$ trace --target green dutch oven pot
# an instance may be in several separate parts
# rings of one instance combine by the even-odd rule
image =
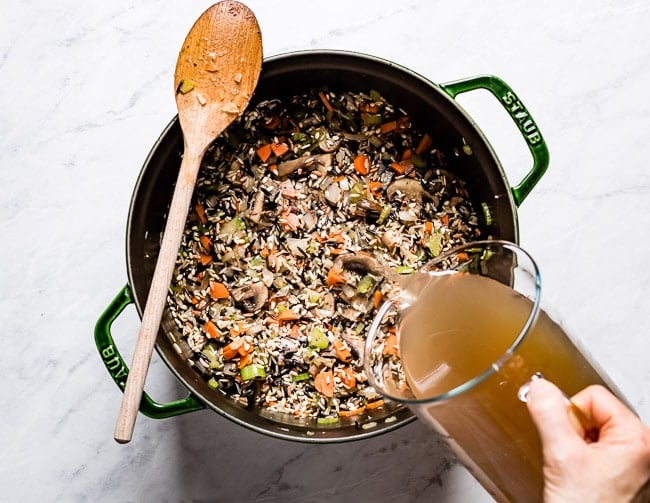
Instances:
[[[388,61],[356,53],[333,51],[304,51],[272,57],[265,60],[252,105],[264,99],[288,97],[313,88],[326,87],[334,91],[378,91],[390,102],[406,111],[419,128],[428,130],[442,148],[461,144],[464,139],[474,153],[449,167],[464,180],[475,208],[484,210],[480,218],[483,235],[515,242],[519,241],[517,209],[547,169],[549,158],[545,142],[533,118],[513,90],[502,80],[494,76],[480,76],[438,85],[407,69]],[[133,193],[127,225],[126,248],[128,281],[98,320],[95,329],[95,341],[103,362],[119,388],[124,390],[128,369],[111,336],[111,324],[132,302],[141,316],[143,311],[155,265],[167,212],[179,168],[183,145],[182,133],[176,116],[161,134],[144,163]],[[322,425],[313,420],[297,419],[288,414],[271,413],[262,408],[247,408],[219,391],[210,389],[202,377],[188,363],[187,356],[181,348],[179,331],[166,312],[157,338],[156,349],[169,368],[189,391],[187,398],[160,404],[144,393],[139,410],[150,418],[165,418],[202,409],[207,407],[240,424],[259,432],[283,439],[310,442],[336,442],[362,439],[392,430],[413,420],[415,416],[404,406],[388,402],[384,407],[353,418],[342,418],[338,423]],[[517,185],[511,186],[499,161],[488,141],[469,116],[454,99],[457,95],[480,89],[489,91],[514,121],[532,155],[532,167]]]

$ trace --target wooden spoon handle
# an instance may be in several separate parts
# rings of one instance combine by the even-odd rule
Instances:
[[[115,440],[119,443],[126,443],[131,440],[136,419],[153,350],[158,332],[184,229],[203,152],[198,155],[188,154],[187,148],[181,164],[168,215],[160,250],[147,299],[129,373],[127,379],[114,435]]]

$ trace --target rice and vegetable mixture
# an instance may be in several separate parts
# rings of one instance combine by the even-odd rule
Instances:
[[[267,100],[248,110],[211,148],[202,165],[168,300],[168,307],[192,353],[191,361],[211,386],[249,406],[256,405],[325,423],[383,406],[381,398],[367,382],[362,363],[365,332],[378,308],[396,286],[395,277],[409,274],[431,258],[456,245],[481,237],[477,217],[460,178],[445,170],[447,156],[472,156],[469,146],[461,144],[451,152],[441,152],[432,136],[415,128],[405,112],[395,108],[375,91],[336,93],[318,90],[283,101]],[[393,333],[384,342],[384,353],[398,352]]]

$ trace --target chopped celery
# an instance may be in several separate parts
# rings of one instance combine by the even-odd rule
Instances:
[[[219,352],[218,347],[215,343],[207,343],[203,349],[202,352],[208,359],[212,368],[213,363],[217,364],[219,363],[218,356]]]
[[[392,210],[392,206],[391,205],[387,205],[385,206],[384,206],[377,220],[377,224],[379,225],[383,224],[388,217],[389,217]]]
[[[382,124],[383,120],[381,115],[379,114],[363,114],[362,119],[364,123],[365,124],[369,126],[378,126]]]
[[[219,234],[221,236],[230,236],[234,235],[237,231],[245,230],[246,225],[243,219],[239,216],[235,216],[235,217],[223,224],[223,225]]]
[[[177,87],[177,92],[179,92],[182,94],[186,94],[191,91],[195,88],[195,82],[190,79],[183,79],[179,84],[178,89]]]
[[[427,166],[427,161],[421,156],[417,154],[412,154],[410,159],[414,166],[418,168],[426,168]]]
[[[296,375],[292,377],[292,381],[294,382],[298,382],[302,381],[307,380],[311,377],[309,373],[305,372],[306,373],[301,373]]]
[[[374,147],[376,148],[380,148],[382,146],[382,142],[377,136],[373,135],[369,138],[369,140],[370,144]]]
[[[314,327],[310,332],[308,338],[309,346],[316,349],[326,349],[329,345],[329,341],[325,333],[318,327]]]
[[[259,267],[264,265],[267,262],[259,255],[255,255],[249,262],[249,266],[253,268]]]
[[[213,389],[213,390],[218,388],[219,386],[219,384],[217,380],[213,377],[209,379],[207,383],[210,388]]]
[[[369,275],[365,275],[359,282],[356,289],[357,293],[362,294],[368,293],[371,290],[375,283],[375,281],[373,277]]]
[[[482,202],[481,205],[483,212],[486,224],[487,226],[492,225],[493,222],[491,213],[488,205],[486,202]]]
[[[265,378],[266,374],[265,370],[263,366],[258,364],[253,364],[245,366],[241,369],[240,374],[242,380],[247,381],[252,380],[258,378]]]
[[[350,202],[357,202],[362,199],[363,199],[365,190],[364,184],[358,182],[353,184],[350,190],[349,198]]]
[[[318,417],[317,420],[317,424],[333,424],[339,422],[339,418],[337,417]]]
[[[437,256],[441,253],[442,249],[442,245],[443,237],[439,232],[436,232],[431,235],[429,240],[426,245],[429,251],[433,257]]]
[[[396,272],[399,274],[410,274],[416,271],[413,267],[405,265],[403,265],[396,268]]]

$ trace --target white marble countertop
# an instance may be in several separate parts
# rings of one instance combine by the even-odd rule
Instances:
[[[188,29],[209,3],[196,1],[27,1],[4,4],[0,18],[0,263],[0,324],[2,387],[0,481],[4,501],[253,501],[264,502],[397,501],[487,501],[491,500],[419,422],[366,441],[331,445],[307,445],[273,439],[245,429],[208,410],[162,421],[139,417],[133,442],[118,446],[111,438],[121,395],[103,367],[92,338],[95,320],[126,281],[124,233],[131,194],[146,154],[175,111],[172,87],[176,54]],[[347,49],[391,59],[439,83],[488,72],[500,76],[514,88],[534,115],[551,151],[551,168],[519,209],[520,241],[537,258],[542,272],[545,298],[561,313],[561,320],[607,370],[646,421],[650,420],[650,366],[648,362],[650,222],[650,49],[647,32],[650,21],[650,4],[645,0],[594,0],[537,2],[353,1],[331,0],[325,3],[249,0],[263,31],[265,56],[301,49]],[[496,100],[479,91],[458,98],[492,142],[514,186],[532,162],[523,142]],[[183,397],[184,391],[156,354],[146,388],[159,402]],[[139,322],[132,306],[114,325],[115,336],[128,362]]]

